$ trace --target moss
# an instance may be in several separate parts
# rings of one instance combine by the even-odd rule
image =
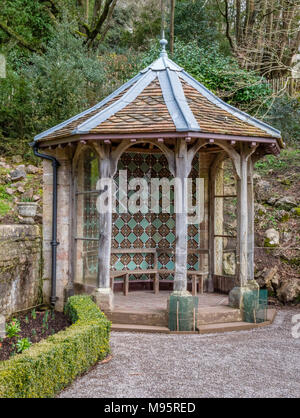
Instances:
[[[283,215],[280,220],[282,222],[288,222],[289,218],[289,214],[287,213]]]
[[[265,238],[264,243],[264,247],[277,247],[277,245],[275,244],[271,244],[269,239],[267,238]]]
[[[0,363],[0,398],[43,398],[52,397],[64,388],[77,376],[89,369],[92,365],[106,356],[110,350],[109,345],[110,323],[105,316],[93,302],[89,296],[72,296],[68,301],[64,311],[69,315],[73,323],[69,328],[54,335],[34,345],[23,353],[9,360]]]
[[[300,207],[298,207],[294,209],[294,212],[296,216],[300,216]]]

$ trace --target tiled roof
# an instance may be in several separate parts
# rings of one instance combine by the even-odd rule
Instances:
[[[90,109],[36,136],[34,140],[45,140],[81,134],[110,134],[182,132],[196,132],[255,137],[280,138],[280,132],[266,124],[225,103],[208,90],[167,57],[166,53],[162,51],[160,58],[107,98]]]

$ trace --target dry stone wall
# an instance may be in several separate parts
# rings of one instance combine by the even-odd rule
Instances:
[[[41,302],[41,297],[42,279],[41,275],[42,267],[41,235],[40,228],[36,225],[0,225],[0,314],[7,316],[17,311],[31,307]]]

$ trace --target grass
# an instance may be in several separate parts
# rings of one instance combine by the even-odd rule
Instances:
[[[6,187],[9,187],[9,185],[3,186],[5,185],[0,185],[0,202],[1,200],[4,201],[12,201],[13,199],[13,197],[6,192]]]
[[[0,198],[0,216],[5,216],[11,209],[10,205],[7,202],[3,201]]]

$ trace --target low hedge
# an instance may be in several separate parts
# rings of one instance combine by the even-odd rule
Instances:
[[[88,370],[94,363],[105,358],[110,351],[109,342],[110,328],[111,324],[89,296],[70,296],[65,307],[65,312],[70,318],[73,324],[65,330],[35,344],[23,353],[8,360],[0,363],[0,398],[41,398],[52,397],[64,388],[77,376]]]

